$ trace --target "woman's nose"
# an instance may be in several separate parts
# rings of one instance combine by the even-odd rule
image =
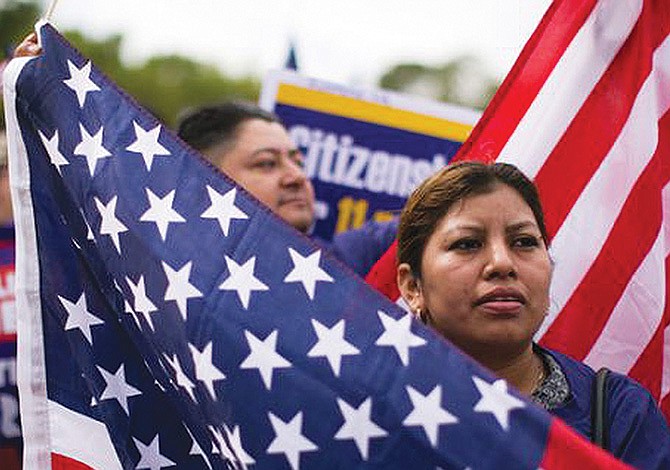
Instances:
[[[494,242],[489,245],[487,264],[484,273],[486,279],[499,278],[505,278],[510,277],[515,278],[517,274],[514,258],[511,249],[506,242]]]

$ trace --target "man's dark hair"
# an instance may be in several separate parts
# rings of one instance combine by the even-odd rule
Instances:
[[[201,152],[222,144],[227,145],[234,141],[239,126],[247,120],[258,119],[268,122],[282,124],[280,120],[274,113],[266,111],[251,103],[238,101],[206,106],[188,111],[179,121],[177,131],[179,136],[192,147]]]

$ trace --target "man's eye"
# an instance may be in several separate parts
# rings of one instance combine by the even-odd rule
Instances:
[[[294,149],[294,150],[289,151],[288,156],[290,160],[300,168],[304,168],[305,163],[304,162],[304,157],[302,153],[298,149]]]
[[[535,247],[539,246],[539,241],[537,237],[533,236],[522,236],[514,239],[513,244],[514,247],[524,248],[528,248]]]
[[[255,165],[257,168],[264,169],[272,169],[276,167],[277,166],[277,162],[275,160],[271,159],[266,159],[268,160],[261,160],[256,162]]]
[[[473,251],[481,247],[482,245],[481,241],[477,239],[469,238],[461,239],[453,243],[449,246],[449,250],[468,251]]]
[[[293,160],[294,162],[299,168],[304,169],[305,165],[304,159],[301,154]]]

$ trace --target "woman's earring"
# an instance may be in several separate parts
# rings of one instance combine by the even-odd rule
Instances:
[[[415,315],[422,323],[427,324],[427,316],[424,311],[421,310],[421,308],[417,308]]]

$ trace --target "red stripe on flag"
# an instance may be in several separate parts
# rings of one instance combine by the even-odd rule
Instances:
[[[665,12],[669,9],[660,2],[646,1],[635,27],[610,66],[595,87],[535,178],[546,215],[545,221],[550,238],[555,235],[592,176],[606,156],[627,120],[640,88],[651,72],[653,51],[660,45],[670,32],[670,16]]]
[[[94,470],[87,465],[83,463],[65,456],[55,453],[51,453],[52,466],[52,470]]]
[[[0,461],[3,470],[19,470],[22,468],[21,463],[21,457],[20,459],[21,452],[18,446],[6,447],[0,447]]]
[[[601,469],[613,470],[628,469],[632,468],[615,458],[611,455],[580,437],[559,419],[553,419],[551,425],[545,454],[539,467],[545,470]]]
[[[666,280],[665,287],[666,295],[663,319],[654,334],[651,340],[645,349],[629,372],[628,375],[638,381],[650,391],[657,401],[661,401],[661,394],[664,353],[665,330],[670,324],[670,300],[667,293],[670,293],[670,276],[666,275]],[[665,264],[665,272],[670,274],[670,257],[666,257]],[[666,413],[666,417],[670,416]]]
[[[0,343],[16,342],[17,338],[16,333],[11,333],[13,334],[0,334]]]
[[[542,338],[540,343],[549,348],[558,350],[578,360],[583,360],[592,348],[628,283],[653,244],[661,228],[663,212],[661,201],[661,191],[670,178],[668,171],[670,167],[664,163],[670,156],[670,114],[666,114],[659,123],[661,129],[657,150],[631,191],[606,242],[584,278]],[[644,224],[640,223],[641,214],[644,214]]]
[[[470,136],[460,149],[453,161],[475,159],[490,162],[495,160],[523,117],[565,51],[596,5],[597,0],[581,1],[576,8],[574,2],[553,2],[537,28],[525,46],[517,60]],[[490,120],[495,120],[495,125],[487,125]]]

